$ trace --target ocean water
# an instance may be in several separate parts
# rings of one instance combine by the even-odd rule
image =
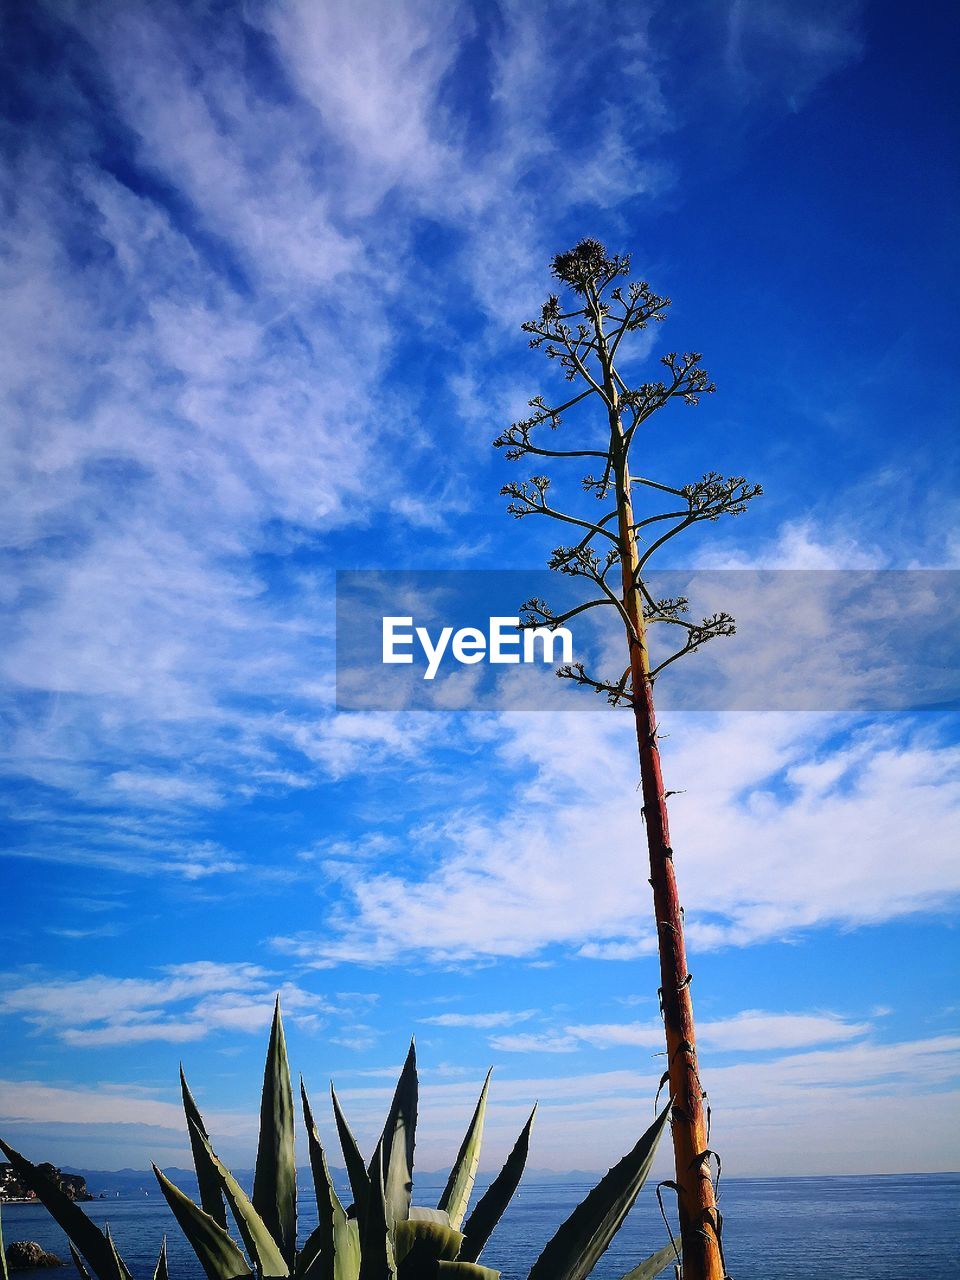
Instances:
[[[960,1174],[829,1178],[725,1179],[721,1192],[728,1269],[734,1280],[923,1280],[960,1275]],[[523,1280],[544,1244],[590,1188],[590,1182],[524,1183],[485,1251],[481,1262],[502,1271],[504,1280]],[[108,1222],[121,1253],[137,1280],[150,1280],[161,1237],[167,1235],[171,1280],[203,1280],[203,1273],[160,1195],[90,1202],[83,1207],[97,1223]],[[644,1257],[668,1242],[652,1188],[648,1185],[610,1249],[592,1274],[595,1280],[616,1280]],[[5,1243],[29,1238],[69,1260],[65,1238],[41,1205],[4,1205],[2,1219]],[[300,1196],[301,1240],[316,1223],[316,1207],[310,1198]],[[414,1203],[434,1205],[443,1187],[422,1181],[417,1184]]]

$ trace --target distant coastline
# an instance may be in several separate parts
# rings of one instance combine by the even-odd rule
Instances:
[[[117,1200],[141,1201],[159,1194],[152,1171],[127,1168],[116,1170],[71,1169],[55,1170],[62,1184],[79,1188],[79,1193],[70,1196],[76,1200],[110,1202]],[[960,1170],[927,1173],[842,1174],[744,1175],[726,1175],[724,1181],[758,1183],[807,1183],[827,1180],[840,1182],[868,1178],[947,1178],[960,1176]],[[591,1183],[599,1176],[596,1171],[577,1169],[558,1171],[540,1168],[529,1170],[524,1179],[525,1185],[543,1187]],[[199,1195],[194,1170],[170,1165],[162,1172],[194,1199]],[[418,1176],[417,1183],[422,1188],[445,1185],[448,1170],[438,1169]],[[0,1202],[7,1204],[40,1204],[33,1196],[14,1196],[3,1193],[3,1166],[0,1166]],[[346,1191],[349,1185],[346,1171],[333,1166],[330,1171],[336,1185]],[[310,1168],[298,1168],[298,1182],[305,1196],[311,1185]],[[250,1188],[253,1182],[253,1170],[237,1169],[235,1175],[242,1186]],[[478,1174],[478,1186],[485,1186],[490,1174]]]
[[[71,1200],[85,1202],[94,1200],[95,1196],[90,1193],[87,1187],[86,1178],[80,1174],[65,1172],[50,1163],[42,1163],[38,1167],[42,1174],[57,1186],[59,1190]],[[39,1203],[35,1195],[21,1184],[12,1165],[0,1162],[0,1203],[9,1204],[24,1204]]]

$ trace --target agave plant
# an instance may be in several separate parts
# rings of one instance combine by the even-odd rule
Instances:
[[[415,1047],[412,1041],[381,1136],[369,1161],[363,1158],[332,1085],[333,1112],[353,1199],[346,1209],[336,1192],[302,1079],[300,1090],[319,1224],[298,1250],[293,1096],[279,1001],[275,1008],[264,1075],[259,1141],[251,1198],[216,1154],[181,1067],[181,1091],[199,1190],[199,1205],[154,1167],[163,1195],[209,1280],[461,1280],[496,1280],[500,1273],[479,1263],[480,1256],[520,1183],[536,1111],[534,1107],[502,1169],[468,1215],[480,1154],[490,1077],[488,1073],[470,1123],[436,1208],[412,1205],[413,1165],[418,1099]],[[550,1240],[529,1273],[528,1280],[585,1280],[619,1229],[645,1181],[670,1112],[669,1104],[630,1152],[607,1173]],[[0,1140],[19,1177],[33,1189],[70,1238],[72,1255],[83,1280],[90,1280],[87,1265],[99,1280],[132,1280],[111,1239],[31,1163]],[[680,1257],[672,1243],[632,1269],[622,1280],[649,1280]],[[153,1280],[167,1280],[166,1245],[162,1245]],[[236,1225],[239,1243],[227,1232],[227,1204]]]

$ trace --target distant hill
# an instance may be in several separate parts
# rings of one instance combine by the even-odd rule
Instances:
[[[157,1195],[159,1189],[152,1171],[126,1168],[114,1171],[83,1169],[68,1167],[63,1171],[79,1178],[93,1191],[94,1196],[132,1198]],[[532,1169],[525,1172],[524,1179],[527,1183],[547,1184],[573,1182],[595,1183],[600,1175],[592,1171],[575,1170],[559,1172],[545,1169]],[[194,1170],[175,1167],[163,1168],[164,1174],[191,1198],[197,1199],[199,1194]],[[422,1187],[443,1186],[448,1175],[447,1169],[417,1174],[416,1183]],[[345,1169],[331,1168],[331,1176],[339,1191],[350,1198],[348,1177]],[[238,1181],[249,1192],[253,1187],[253,1169],[233,1170]],[[298,1184],[303,1191],[312,1187],[312,1175],[309,1167],[298,1168]],[[479,1175],[477,1181],[479,1189],[485,1187],[493,1177],[493,1172]]]

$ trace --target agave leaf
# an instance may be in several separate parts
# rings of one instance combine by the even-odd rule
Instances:
[[[669,1265],[677,1261],[677,1250],[672,1244],[666,1246],[649,1257],[622,1277],[621,1280],[653,1280]]]
[[[296,1280],[318,1280],[321,1273],[321,1252],[325,1243],[325,1231],[322,1224],[312,1232],[298,1252],[295,1271]]]
[[[117,1265],[127,1280],[133,1280],[132,1275],[118,1252],[110,1232],[109,1223],[105,1223],[105,1238]]]
[[[363,1226],[359,1280],[398,1280],[389,1224],[383,1173],[383,1148],[382,1139],[377,1146],[370,1164],[371,1181],[366,1214]]]
[[[248,1197],[229,1170],[219,1159],[213,1151],[208,1140],[199,1133],[191,1121],[192,1137],[196,1137],[202,1145],[205,1157],[216,1172],[248,1254],[260,1276],[278,1279],[289,1276],[289,1269],[272,1236]]]
[[[530,1137],[537,1109],[535,1105],[513,1149],[499,1173],[477,1204],[463,1228],[465,1239],[460,1256],[460,1261],[476,1263],[489,1238],[514,1194],[520,1181],[528,1154]]]
[[[73,1262],[82,1280],[90,1280],[89,1273],[84,1265],[83,1260],[72,1241],[67,1240]],[[4,1280],[9,1280],[4,1265]]]
[[[309,1265],[310,1280],[332,1280],[336,1273],[337,1247],[338,1238],[349,1252],[349,1245],[343,1239],[347,1221],[345,1212],[334,1187],[323,1148],[313,1118],[305,1087],[301,1078],[301,1098],[318,1210],[319,1225],[306,1245],[314,1243],[316,1255]]]
[[[459,1261],[440,1261],[437,1266],[437,1280],[498,1280],[501,1275],[499,1271],[467,1262]]]
[[[183,1104],[198,1183],[201,1206],[223,1229],[227,1229],[226,1215],[219,1175],[209,1160],[202,1140],[209,1141],[209,1136],[196,1103],[188,1086],[181,1063],[180,1076]]]
[[[420,1220],[413,1221],[407,1220],[395,1224],[393,1238],[398,1280],[420,1280],[421,1276],[429,1273],[435,1263],[441,1260],[453,1261],[457,1258],[463,1239],[462,1233],[442,1223]]]
[[[307,1135],[310,1160],[318,1209],[321,1219],[328,1214],[331,1207],[343,1208],[332,1182],[324,1150],[315,1123],[305,1087],[301,1078],[301,1096],[305,1127]]]
[[[412,1192],[413,1166],[418,1097],[415,1045],[412,1041],[401,1073],[379,1145],[383,1156],[384,1191],[388,1223],[392,1225],[408,1218]],[[374,1181],[373,1160],[368,1169],[372,1185]]]
[[[276,1002],[264,1074],[259,1141],[256,1161],[252,1203],[280,1250],[289,1267],[294,1266],[296,1247],[296,1173],[294,1147],[294,1112],[289,1069],[278,996]]]
[[[30,1188],[83,1256],[99,1280],[127,1280],[128,1273],[105,1235],[70,1198],[32,1163],[0,1139],[0,1147],[13,1167],[19,1179]]]
[[[358,1280],[360,1264],[360,1248],[357,1220],[346,1218],[341,1210],[341,1216],[335,1221],[332,1247],[327,1244],[328,1231],[322,1226],[313,1231],[298,1255],[296,1270],[296,1280]]]
[[[361,1221],[364,1217],[370,1192],[370,1175],[341,1107],[334,1088],[331,1082],[331,1097],[341,1146],[354,1200],[357,1216]]]
[[[359,1225],[356,1219],[344,1219],[339,1222],[335,1221],[334,1280],[358,1280],[361,1264]]]
[[[9,1276],[4,1248],[2,1232],[2,1211],[0,1211],[0,1280],[9,1280]],[[73,1251],[73,1247],[71,1243],[71,1251]]]
[[[169,1280],[166,1245],[166,1236],[164,1235],[162,1239],[161,1246],[157,1262],[154,1271],[153,1280]]]
[[[562,1225],[545,1248],[529,1273],[528,1280],[582,1280],[588,1276],[622,1224],[647,1177],[658,1142],[668,1122],[671,1108],[669,1103],[629,1154],[610,1170]]]
[[[237,1280],[252,1273],[241,1251],[223,1228],[178,1188],[154,1165],[153,1169],[165,1198],[186,1237],[193,1248],[209,1280]]]
[[[438,1209],[431,1209],[412,1205],[409,1211],[408,1220],[414,1222],[428,1222],[437,1223],[447,1227],[453,1227],[449,1215],[446,1211]]]
[[[480,1156],[487,1097],[491,1072],[488,1071],[470,1126],[465,1136],[437,1208],[448,1211],[452,1225],[456,1230],[461,1227],[474,1184]]]

